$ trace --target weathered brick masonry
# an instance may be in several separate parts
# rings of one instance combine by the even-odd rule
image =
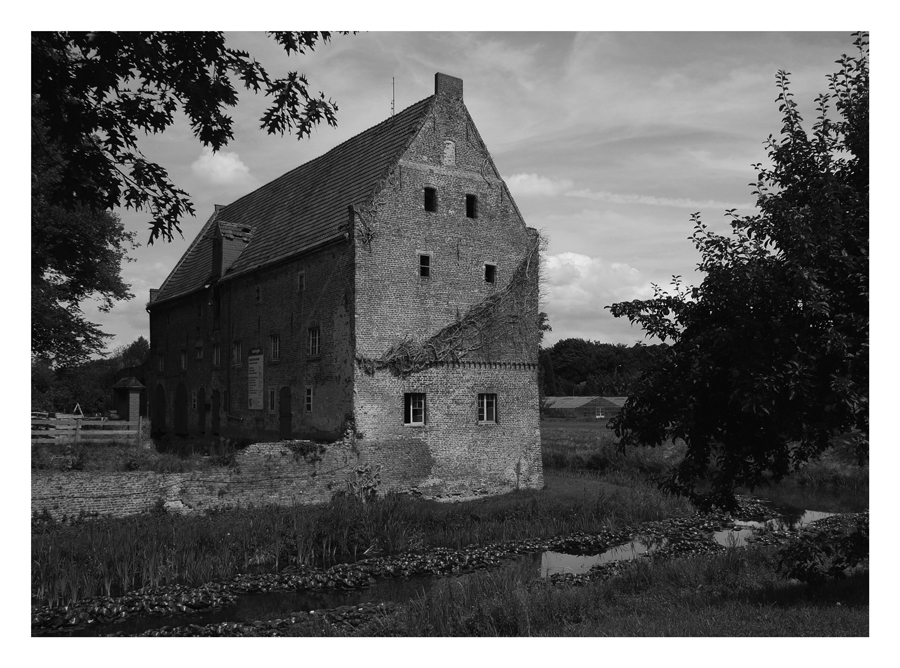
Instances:
[[[156,431],[259,439],[310,438],[333,442],[355,428],[360,461],[382,464],[383,489],[415,490],[438,496],[490,493],[543,485],[539,445],[537,376],[538,234],[525,224],[465,106],[462,80],[437,74],[434,95],[233,203],[217,209],[151,302],[151,414]],[[250,377],[262,368],[265,401],[253,406]],[[264,365],[250,367],[252,353],[262,354]]]

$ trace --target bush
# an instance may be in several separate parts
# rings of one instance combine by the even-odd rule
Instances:
[[[804,534],[795,542],[781,550],[778,555],[778,570],[784,577],[791,578],[813,585],[818,585],[828,580],[845,578],[848,570],[869,558],[868,516],[866,515],[851,532],[841,528],[830,528]]]

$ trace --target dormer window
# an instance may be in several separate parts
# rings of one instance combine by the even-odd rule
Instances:
[[[426,211],[433,212],[437,212],[437,192],[435,188],[431,187],[424,187],[424,207]]]

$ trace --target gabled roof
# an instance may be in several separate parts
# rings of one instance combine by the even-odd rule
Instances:
[[[247,226],[253,230],[249,243],[225,274],[225,279],[292,255],[338,237],[345,229],[348,222],[348,206],[364,204],[371,199],[379,185],[402,155],[429,112],[434,99],[432,95],[339,145],[327,153],[304,164],[224,207],[218,206],[160,289],[154,303],[194,291],[209,282],[212,276],[212,236],[215,231],[214,222],[219,221],[223,233],[236,233]]]

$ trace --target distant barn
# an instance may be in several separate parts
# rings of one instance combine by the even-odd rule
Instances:
[[[619,413],[627,398],[628,397],[609,397],[587,396],[573,397],[566,396],[562,397],[545,397],[545,405],[542,417],[577,420],[584,420],[607,419]]]

